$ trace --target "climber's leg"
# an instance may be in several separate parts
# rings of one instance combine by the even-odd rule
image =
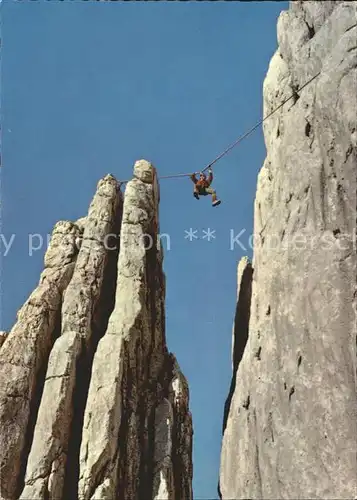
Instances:
[[[198,201],[199,199],[199,195],[198,188],[195,186],[194,188],[193,195]]]
[[[207,194],[211,194],[212,198],[212,206],[216,206],[220,204],[221,202],[221,201],[217,199],[216,191],[212,188],[208,187],[210,188],[206,188],[206,190]]]

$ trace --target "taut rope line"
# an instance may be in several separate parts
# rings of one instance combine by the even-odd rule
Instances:
[[[319,72],[304,84],[301,88],[297,90],[282,102],[278,107],[274,109],[266,116],[262,119],[247,132],[241,136],[233,143],[229,146],[218,156],[201,171],[203,172],[210,168],[231,150],[237,145],[250,135],[261,125],[269,118],[286,104],[290,100],[294,97],[313,81],[321,73]],[[192,175],[192,171],[191,173],[183,173],[170,175],[166,176],[161,176],[157,179],[167,179],[172,178],[187,177]],[[129,182],[129,180],[119,182],[122,184]],[[200,172],[195,172],[195,174],[199,174]]]

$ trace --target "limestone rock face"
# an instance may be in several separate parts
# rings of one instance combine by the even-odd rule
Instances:
[[[267,157],[258,178],[254,220],[255,242],[248,331],[244,322],[235,330],[234,343],[241,342],[243,351],[233,374],[234,384],[228,399],[221,456],[220,491],[223,499],[332,498],[355,498],[357,489],[356,470],[356,278],[356,233],[357,105],[356,101],[357,35],[356,2],[303,2],[292,2],[288,11],[281,14],[278,24],[279,47],[271,62],[264,86],[264,114],[267,114],[318,72],[319,76],[295,98],[264,123]],[[247,303],[248,289],[243,295],[243,302]]]
[[[165,337],[165,280],[162,268],[162,251],[158,236],[158,189],[155,169],[150,163],[142,160],[135,165],[133,180],[128,183],[124,198],[118,182],[111,174],[100,180],[87,216],[73,223],[60,223],[56,227],[45,259],[46,267],[38,288],[22,309],[17,322],[0,350],[1,496],[4,500],[31,499],[41,500],[150,498],[170,499],[192,498],[192,427],[188,386],[173,355],[167,349]]]
[[[146,160],[140,160],[135,163],[134,168],[134,176],[138,179],[143,181],[143,182],[152,184],[154,180],[154,170]]]
[[[79,234],[78,228],[70,222],[61,221],[57,223],[53,231],[51,240],[45,256],[45,269],[41,275],[39,284],[18,313],[16,323],[8,335],[0,350],[0,493],[4,499],[18,498],[19,489],[31,437],[35,422],[38,404],[49,354],[60,331],[60,320],[62,296],[73,274],[77,252],[75,241]]]

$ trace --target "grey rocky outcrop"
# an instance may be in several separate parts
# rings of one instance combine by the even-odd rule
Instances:
[[[17,322],[11,330],[0,350],[0,491],[3,498],[8,499],[17,498],[29,444],[34,425],[48,357],[54,342],[59,333],[62,295],[72,276],[77,252],[75,240],[80,234],[76,225],[62,220],[55,225],[45,257],[45,267],[37,287],[17,314]]]
[[[289,10],[281,14],[278,23],[279,48],[273,57],[264,84],[264,114],[268,113],[295,91],[297,96],[263,124],[267,156],[259,175],[255,204],[254,225],[255,239],[249,325],[245,348],[234,372],[234,386],[228,402],[222,447],[220,474],[220,492],[223,499],[332,498],[355,498],[357,488],[356,471],[356,277],[356,234],[357,106],[356,100],[357,36],[356,2],[304,2],[291,2]],[[318,72],[318,77],[299,94],[297,89]],[[244,324],[235,334],[235,343],[246,335]]]
[[[188,385],[174,357],[167,349],[165,337],[165,279],[162,269],[163,256],[159,236],[158,212],[159,192],[155,168],[144,159],[135,164],[133,180],[129,182],[123,197],[118,181],[110,174],[100,180],[87,216],[74,222],[61,222],[56,225],[45,258],[45,268],[38,287],[20,311],[17,321],[0,350],[1,496],[2,500],[33,499],[113,499],[152,497],[171,500],[192,497],[192,431]]]

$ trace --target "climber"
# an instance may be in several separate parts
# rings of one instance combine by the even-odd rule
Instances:
[[[221,202],[217,197],[215,190],[210,187],[213,179],[213,174],[211,169],[209,169],[209,175],[207,179],[206,175],[202,172],[200,173],[200,177],[197,181],[196,175],[192,174],[190,177],[192,181],[193,181],[195,185],[193,193],[194,197],[198,200],[200,195],[202,196],[211,195],[212,197],[212,206],[218,206]]]

